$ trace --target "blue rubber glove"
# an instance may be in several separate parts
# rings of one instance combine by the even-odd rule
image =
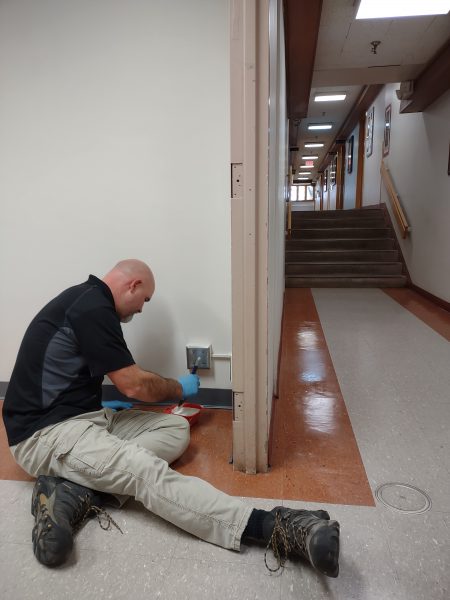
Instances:
[[[115,411],[119,409],[131,409],[134,405],[130,402],[123,401],[117,400],[114,400],[110,401],[102,401],[102,406],[106,408],[110,408]]]
[[[197,395],[200,385],[200,380],[198,375],[194,374],[187,374],[189,375],[182,376],[177,380],[181,385],[183,389],[183,399],[193,396]]]

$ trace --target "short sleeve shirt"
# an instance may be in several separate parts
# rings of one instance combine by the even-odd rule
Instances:
[[[113,296],[108,286],[95,276],[90,275],[88,281],[64,291],[42,309],[31,322],[24,336],[6,394],[3,409],[3,417],[10,446],[15,445],[44,427],[83,413],[101,409],[101,395],[103,378],[107,373],[135,364],[124,339],[119,318],[116,312]]]

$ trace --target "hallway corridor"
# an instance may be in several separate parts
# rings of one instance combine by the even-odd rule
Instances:
[[[322,578],[301,561],[290,561],[282,574],[271,575],[265,568],[262,548],[244,547],[240,555],[197,540],[143,510],[135,501],[122,510],[110,511],[124,532],[101,530],[93,519],[76,536],[75,552],[68,565],[51,571],[36,563],[31,546],[32,517],[29,510],[32,482],[12,471],[1,471],[0,489],[0,597],[5,600],[27,600],[42,595],[49,600],[80,598],[91,600],[141,598],[171,600],[190,598],[202,599],[317,600],[447,600],[450,596],[450,432],[450,315],[409,290],[351,289],[317,289],[286,289],[279,400],[275,404],[275,436],[271,473],[253,477],[234,474],[228,462],[229,448],[216,443],[231,432],[230,412],[218,411],[193,432],[192,449],[173,467],[206,478],[223,490],[238,495],[257,508],[269,508],[282,503],[293,507],[324,508],[341,523],[340,576],[335,580]],[[395,482],[414,487],[386,487],[377,492],[381,485]],[[388,506],[383,502],[393,502],[397,509]],[[4,453],[3,466],[10,460]]]

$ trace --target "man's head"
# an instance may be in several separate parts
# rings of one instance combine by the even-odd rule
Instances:
[[[144,262],[134,259],[127,259],[116,264],[114,268],[103,277],[103,281],[107,284],[111,291],[114,298],[116,311],[120,318],[121,322],[127,322],[131,320],[134,314],[142,312],[143,305],[150,300],[155,290],[155,283],[152,271]]]

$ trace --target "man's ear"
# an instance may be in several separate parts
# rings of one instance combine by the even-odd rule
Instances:
[[[130,286],[130,290],[133,294],[135,292],[137,288],[142,282],[142,280],[140,279],[135,279],[131,281]]]

